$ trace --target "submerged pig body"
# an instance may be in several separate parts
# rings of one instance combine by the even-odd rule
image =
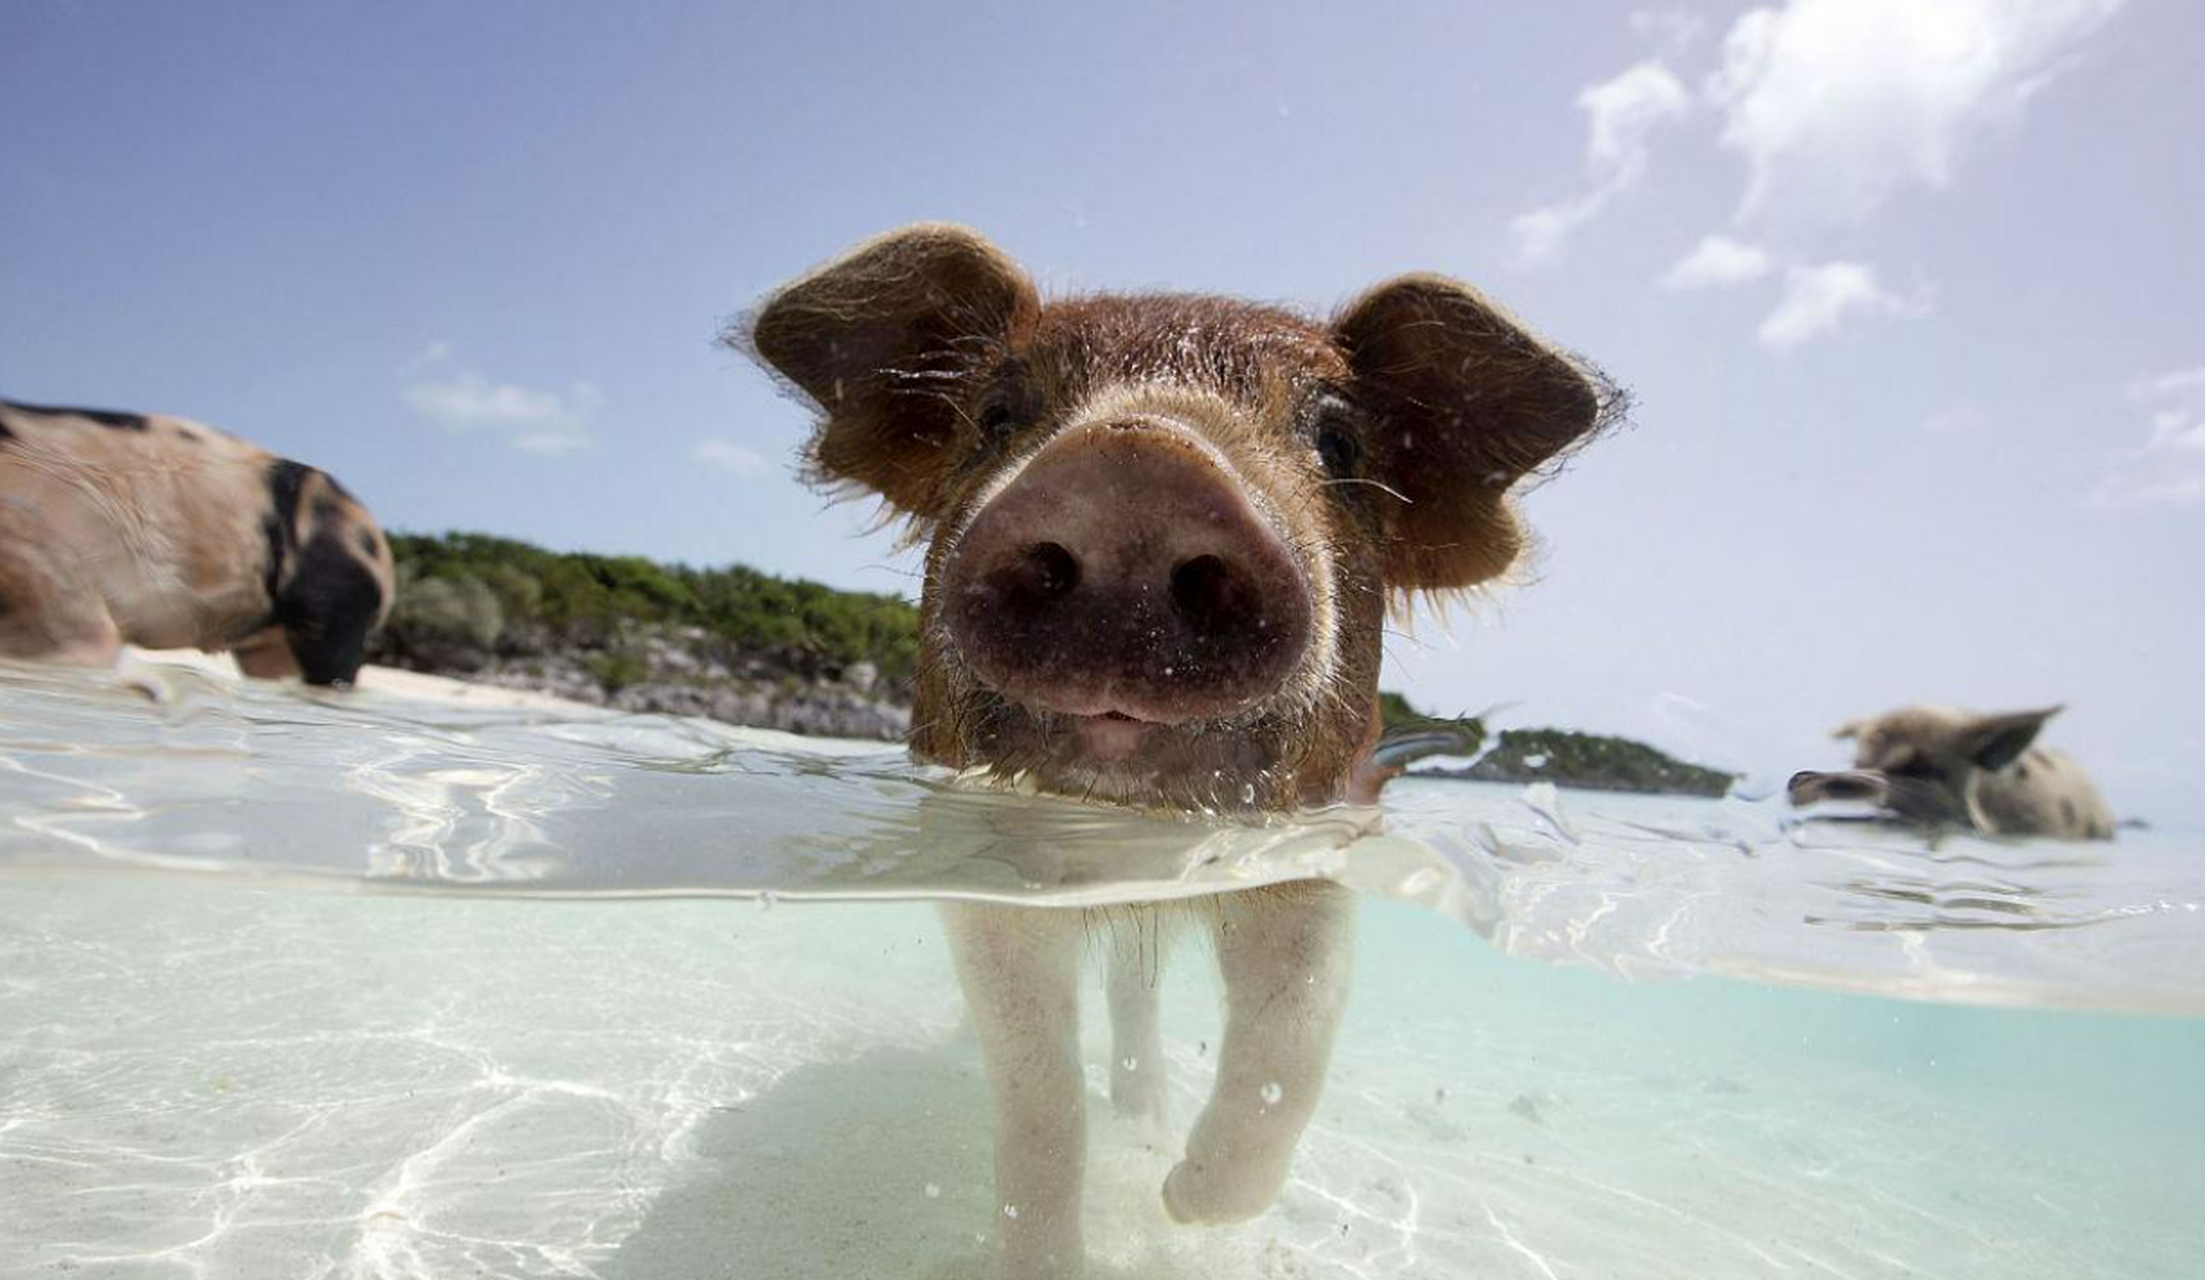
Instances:
[[[332,477],[203,424],[166,416],[0,402],[0,656],[91,664],[110,662],[122,644],[234,651],[248,675],[300,675],[315,684],[349,683],[360,667],[367,638],[389,608],[395,584],[390,550],[372,516]]]
[[[1510,490],[1602,423],[1617,401],[1590,369],[1544,345],[1474,290],[1438,276],[1404,276],[1374,288],[1329,321],[1232,299],[1152,293],[1043,301],[1024,271],[971,231],[929,224],[882,237],[784,288],[766,301],[742,339],[821,411],[808,459],[819,482],[875,492],[909,520],[928,547],[912,748],[925,760],[1022,779],[1046,791],[1149,808],[1277,812],[1374,795],[1381,624],[1391,600],[1473,586],[1504,573],[1523,547]],[[1161,1194],[1181,1222],[1240,1221],[1270,1205],[1320,1093],[1349,975],[1351,906],[1342,890],[1314,882],[1229,894],[1170,914],[1208,934],[1225,984],[1226,1022],[1216,1086]],[[944,912],[995,1096],[998,1274],[1021,1279],[1080,1275],[1084,1088],[1077,1043],[1078,971],[1091,923],[1079,911],[960,905]],[[1164,913],[1154,908],[1112,945],[1113,1102],[1157,1119],[1165,1097],[1153,991]]]

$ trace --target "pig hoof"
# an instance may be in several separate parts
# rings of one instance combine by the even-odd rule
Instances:
[[[1114,1075],[1111,1091],[1112,1110],[1119,1118],[1134,1122],[1146,1130],[1164,1129],[1168,1118],[1165,1092],[1161,1078],[1155,1073],[1143,1074],[1128,1072]]]
[[[1268,1210],[1277,1188],[1251,1185],[1249,1180],[1215,1166],[1204,1166],[1190,1160],[1181,1162],[1166,1178],[1162,1192],[1165,1209],[1175,1222],[1188,1225],[1222,1225],[1248,1221]]]
[[[1150,1109],[1131,1109],[1121,1106],[1115,1109],[1116,1118],[1125,1128],[1127,1135],[1149,1154],[1160,1156],[1172,1154],[1178,1146],[1177,1135],[1172,1128],[1160,1104]]]
[[[994,1280],[1083,1280],[1087,1273],[1083,1254],[1079,1250],[1014,1253],[1007,1250],[999,1254],[992,1275]]]

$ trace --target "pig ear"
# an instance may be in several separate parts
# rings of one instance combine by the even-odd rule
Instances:
[[[812,477],[824,483],[853,483],[871,489],[905,512],[924,518],[935,514],[962,410],[956,392],[957,379],[1033,321],[1040,307],[1033,283],[1013,261],[975,232],[947,224],[918,224],[879,237],[778,290],[763,303],[747,328],[748,346],[762,362],[800,388],[821,410],[821,421],[807,452]],[[745,345],[740,327],[728,341]]]
[[[1374,418],[1369,450],[1374,476],[1408,501],[1387,506],[1391,536],[1386,567],[1389,586],[1406,589],[1446,589],[1473,585],[1503,572],[1520,552],[1524,536],[1505,500],[1509,487],[1620,412],[1622,398],[1596,371],[1542,343],[1503,310],[1466,285],[1437,275],[1411,275],[1385,282],[1350,305],[1335,322],[1335,338],[1347,356],[1356,380],[1357,398]]]
[[[1994,771],[2003,768],[2021,756],[2039,734],[2045,722],[2064,708],[2057,705],[2045,708],[1977,717],[1962,728],[1958,745],[1959,753],[1981,768]]]

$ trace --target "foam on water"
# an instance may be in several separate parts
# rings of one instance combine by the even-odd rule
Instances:
[[[1366,889],[1356,981],[1329,1088],[1279,1206],[1243,1228],[1191,1231],[1166,1221],[1156,1191],[1213,1072],[1218,1020],[1201,956],[1165,971],[1174,1130],[1159,1136],[1107,1116],[1108,1039],[1088,1028],[1094,1119],[1087,1234],[1105,1280],[1254,1277],[2185,1277],[2195,1273],[2194,1205],[2205,1201],[2205,1003],[2198,864],[2177,834],[2128,832],[2111,847],[1913,841],[1844,824],[1797,824],[1775,807],[1420,782],[1390,792],[1387,817],[1346,811],[1268,827],[1162,820],[960,787],[887,751],[649,717],[459,709],[368,697],[318,698],[169,671],[115,678],[0,670],[0,1276],[749,1278],[978,1275],[992,1204],[986,1094],[931,910],[906,898],[970,896],[1098,906],[1330,873]]]

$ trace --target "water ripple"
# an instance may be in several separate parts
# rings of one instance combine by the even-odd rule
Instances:
[[[1778,799],[1705,801],[1440,782],[1397,783],[1384,812],[1344,808],[1261,822],[1141,815],[982,786],[913,764],[896,748],[585,709],[493,709],[362,694],[311,694],[150,664],[126,676],[0,666],[0,875],[189,875],[229,883],[417,893],[557,897],[967,898],[1086,906],[1176,898],[1318,875],[1441,910],[1509,952],[1641,978],[1714,973],[1925,998],[2177,1011],[2205,1011],[2204,862],[2178,833],[2126,832],[2117,844],[2084,846],[1952,839],[1931,847],[1904,832],[1856,823],[1799,823]]]

